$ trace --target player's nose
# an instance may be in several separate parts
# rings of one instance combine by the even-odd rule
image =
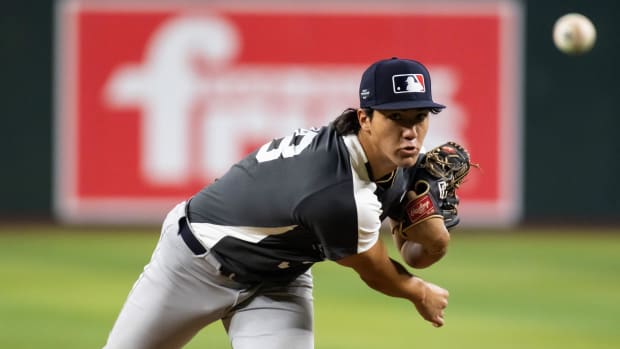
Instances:
[[[404,139],[411,140],[417,138],[418,134],[416,126],[416,124],[411,124],[413,125],[403,125],[402,128],[402,135]]]

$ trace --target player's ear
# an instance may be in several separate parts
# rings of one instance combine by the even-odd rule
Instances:
[[[357,110],[357,114],[359,125],[360,123],[361,130],[366,131],[370,130],[370,124],[372,117],[366,113],[363,109],[359,108]]]

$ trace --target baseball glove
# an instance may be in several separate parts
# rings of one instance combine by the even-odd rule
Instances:
[[[413,181],[414,185],[411,189],[414,193],[407,193],[408,201],[405,207],[405,218],[395,230],[404,238],[408,239],[414,227],[422,222],[434,218],[442,218],[446,228],[450,229],[456,226],[460,221],[457,210],[459,201],[456,191],[464,181],[472,166],[477,167],[479,166],[470,162],[470,156],[466,149],[454,142],[448,142],[425,153],[419,164]]]

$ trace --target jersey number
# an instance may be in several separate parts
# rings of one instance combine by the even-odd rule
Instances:
[[[272,141],[263,145],[256,154],[256,158],[258,162],[264,162],[274,160],[280,158],[288,158],[297,155],[310,145],[313,139],[319,131],[315,129],[298,129],[291,136],[287,136],[283,138]],[[280,141],[277,147],[272,147],[273,143],[279,141]]]

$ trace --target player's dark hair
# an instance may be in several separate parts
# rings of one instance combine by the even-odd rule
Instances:
[[[336,132],[340,135],[357,134],[361,127],[358,120],[357,115],[357,109],[353,108],[347,108],[343,113],[336,118],[333,122]],[[370,108],[362,108],[363,112],[371,119],[374,111]]]

